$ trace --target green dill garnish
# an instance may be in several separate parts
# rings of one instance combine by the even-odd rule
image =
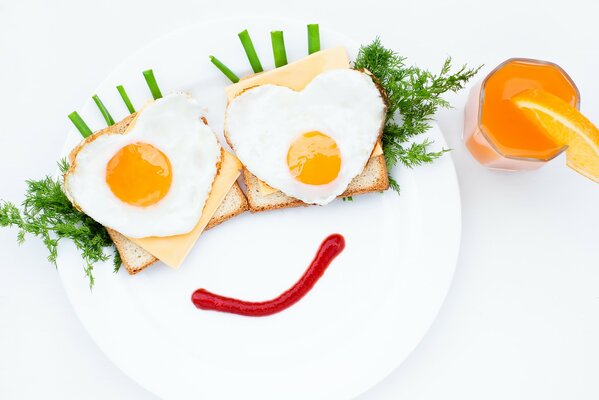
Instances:
[[[287,64],[287,58],[285,46],[284,41],[284,36],[282,31],[271,31],[271,39],[274,59],[275,63],[275,67],[278,68]]]
[[[58,245],[61,239],[71,239],[80,252],[84,262],[84,272],[89,281],[90,290],[94,286],[93,266],[96,262],[108,260],[109,256],[103,252],[105,247],[112,247],[113,243],[104,227],[74,207],[62,190],[62,177],[56,178],[48,176],[40,180],[27,180],[27,189],[22,206],[22,211],[12,203],[0,200],[0,227],[7,227],[14,226],[18,228],[17,240],[21,244],[25,239],[25,235],[29,234],[41,238],[49,253],[48,260],[56,266]],[[60,169],[63,174],[69,169],[69,163],[64,159],[58,163]]]
[[[116,248],[115,246],[113,256],[113,272],[116,273],[119,271],[122,264],[122,260],[120,254]]]
[[[421,142],[414,142],[415,137],[426,132],[431,127],[430,122],[438,109],[450,107],[449,103],[440,96],[448,92],[456,92],[464,87],[465,83],[477,73],[481,67],[470,69],[464,65],[457,72],[451,73],[451,58],[446,59],[440,72],[436,74],[413,66],[406,66],[405,59],[393,51],[384,47],[378,38],[371,43],[361,47],[353,68],[368,70],[375,76],[387,95],[388,105],[387,116],[382,138],[383,150],[389,171],[399,162],[410,168],[433,161],[445,153],[447,149],[436,152],[428,150],[432,142],[427,139]],[[399,184],[389,175],[390,186],[399,193]]]
[[[233,83],[235,83],[239,82],[239,77],[223,63],[215,57],[211,55],[212,56],[209,56],[211,62]]]

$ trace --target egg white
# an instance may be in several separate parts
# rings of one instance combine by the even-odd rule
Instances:
[[[164,97],[146,106],[140,113],[132,128],[125,134],[103,134],[83,144],[77,153],[71,168],[65,177],[65,187],[71,200],[85,213],[101,224],[115,230],[128,237],[135,238],[154,236],[169,236],[187,233],[193,229],[198,222],[214,181],[221,155],[221,147],[213,132],[201,119],[201,105],[186,94],[176,93]],[[156,203],[146,207],[129,205],[115,196],[106,182],[106,164],[122,147],[137,142],[148,143],[163,152],[171,163],[172,183],[166,196]]]
[[[286,87],[268,84],[249,89],[236,97],[229,103],[225,118],[225,131],[227,139],[239,159],[250,172],[269,185],[306,203],[325,205],[344,192],[352,179],[361,173],[373,150],[385,120],[386,104],[379,89],[367,73],[350,69],[337,69],[320,74],[299,93]],[[290,146],[296,138],[309,131],[320,131],[335,140],[341,155],[341,169],[336,179],[325,185],[311,185],[302,183],[293,177],[287,165],[287,154]]]

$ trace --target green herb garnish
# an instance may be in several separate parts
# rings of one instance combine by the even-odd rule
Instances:
[[[405,59],[392,50],[385,48],[378,38],[368,45],[362,46],[354,63],[354,68],[368,70],[375,76],[386,93],[388,101],[387,116],[382,138],[384,154],[389,171],[399,162],[410,168],[433,161],[449,150],[445,149],[437,152],[428,151],[431,141],[413,142],[414,138],[428,130],[432,119],[438,109],[450,107],[449,103],[440,96],[448,92],[456,92],[464,87],[465,83],[477,73],[481,67],[472,69],[462,66],[457,72],[451,73],[451,58],[446,59],[440,72],[436,74],[413,66],[406,66]],[[389,176],[390,186],[399,193],[399,184]],[[402,120],[397,122],[396,117]]]
[[[120,95],[127,108],[130,113],[130,114],[135,113],[135,109],[131,102],[127,93],[122,85],[118,85],[116,88]]]
[[[13,203],[0,201],[0,227],[15,226],[19,229],[17,236],[18,243],[24,242],[26,233],[41,238],[49,252],[48,260],[56,266],[57,251],[60,240],[65,239],[71,239],[79,251],[85,263],[84,272],[88,279],[90,288],[94,286],[93,267],[94,263],[107,260],[109,256],[104,252],[104,247],[112,247],[113,243],[104,227],[74,207],[63,191],[61,178],[46,177],[40,180],[27,180],[27,189],[21,211]],[[69,163],[64,159],[59,162],[59,168],[63,174],[69,169]],[[115,259],[115,271],[117,259]]]
[[[254,72],[257,73],[264,71],[260,61],[255,49],[252,41],[247,29],[238,34],[239,38],[246,53],[248,59]]]
[[[285,46],[284,42],[283,31],[271,31],[271,39],[274,58],[276,69],[287,64],[287,58]]]
[[[319,24],[307,24],[308,38],[308,53],[311,54],[320,51],[320,45]]]
[[[150,69],[143,72],[143,75],[149,88],[154,99],[155,100],[162,98],[162,94],[159,87],[157,83],[152,69]]]
[[[86,138],[92,134],[93,133],[86,123],[84,121],[79,115],[76,111],[75,111],[68,115],[68,117],[72,122],[78,130],[83,137]]]
[[[210,60],[232,83],[236,83],[239,82],[239,77],[234,73],[224,64],[214,56],[210,56]]]
[[[105,120],[108,126],[114,125],[115,121],[114,120],[107,109],[104,105],[103,103],[97,95],[93,95],[92,98],[101,113]]]
[[[122,260],[119,252],[115,245],[113,255],[113,272],[116,273],[119,271],[122,264]]]

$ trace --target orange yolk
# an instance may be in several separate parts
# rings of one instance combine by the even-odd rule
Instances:
[[[172,182],[171,164],[168,158],[159,149],[149,144],[139,142],[122,147],[106,165],[106,181],[114,195],[127,204],[143,207],[154,204],[163,198],[168,192]]]
[[[294,141],[289,148],[287,156],[287,164],[292,175],[298,180],[303,183],[313,185],[321,185],[326,184],[332,181],[338,176],[341,165],[341,158],[339,149],[336,142],[330,137],[318,131],[312,131],[303,134]]]

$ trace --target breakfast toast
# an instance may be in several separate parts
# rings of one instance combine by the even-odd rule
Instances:
[[[112,229],[106,228],[117,249],[121,258],[122,262],[129,274],[135,274],[141,271],[158,260],[158,259],[138,245],[133,242],[123,235]],[[245,196],[236,181],[227,193],[224,199],[214,213],[205,229],[209,229],[249,209]],[[101,130],[97,132],[91,137],[97,137],[97,134],[120,134],[124,133],[131,122],[135,120],[136,114],[132,114],[113,125]],[[72,164],[73,158],[70,159]]]
[[[244,168],[243,173],[247,189],[246,192],[247,198],[251,212],[256,212],[274,209],[286,208],[309,205],[301,201],[286,195],[280,191],[276,191],[264,190],[264,184],[250,172]],[[384,155],[380,154],[369,159],[363,171],[351,181],[344,193],[338,197],[345,197],[374,192],[378,192],[386,190],[389,186],[388,175]]]
[[[351,67],[345,48],[336,47],[319,51],[304,58],[276,69],[242,78],[239,82],[225,88],[229,104],[238,95],[254,87],[266,84],[271,84],[288,87],[296,91],[301,91],[319,74],[336,69],[346,69]],[[350,182],[345,191],[338,197],[344,197],[373,192],[379,192],[388,189],[389,183],[387,168],[380,141],[382,133],[382,125],[379,134],[379,141],[361,173]],[[275,209],[303,206],[307,204],[267,185],[250,172],[247,168],[243,168],[243,174],[247,190],[246,194],[251,212],[256,212]],[[376,79],[374,81],[386,103],[386,95]],[[225,138],[231,147],[235,150],[228,136],[228,132],[225,131]],[[368,74],[372,76],[369,71],[362,71]]]

